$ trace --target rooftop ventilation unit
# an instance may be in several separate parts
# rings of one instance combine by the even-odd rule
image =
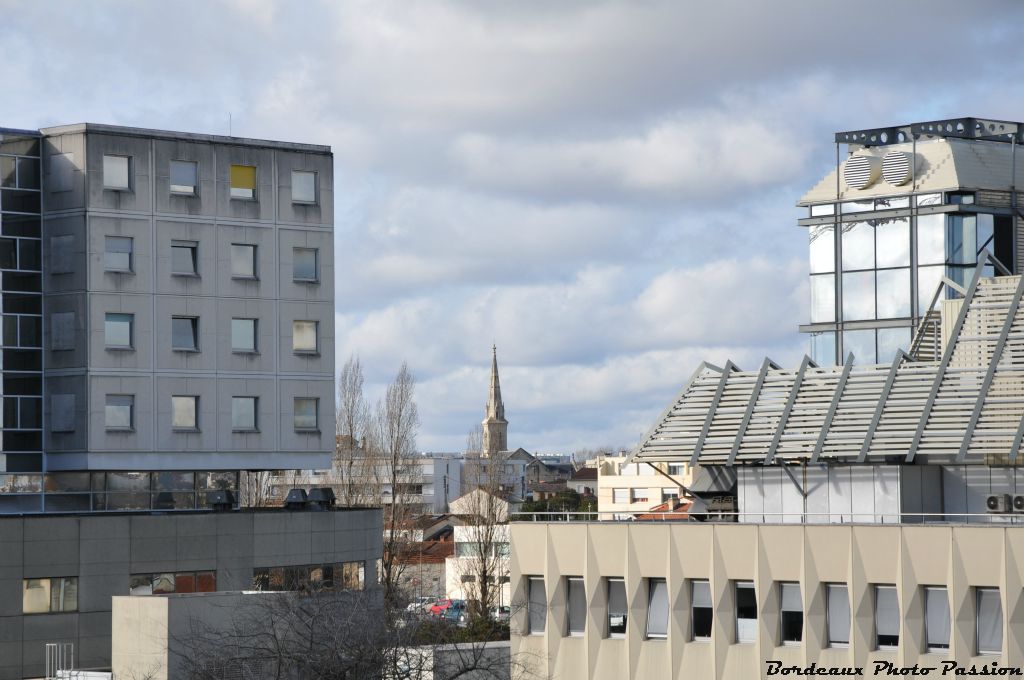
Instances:
[[[875,183],[880,178],[882,167],[882,159],[876,156],[862,155],[853,155],[848,158],[843,167],[845,182],[849,188],[861,190]]]
[[[989,513],[1003,513],[1010,512],[1011,508],[1011,496],[1008,494],[992,494],[987,496],[986,501],[986,508]]]
[[[333,490],[329,487],[317,487],[310,489],[307,498],[307,504],[310,509],[317,510],[329,510],[335,506],[336,500]]]
[[[284,508],[291,510],[300,510],[305,508],[307,503],[307,495],[305,490],[300,488],[293,488],[288,493],[284,502]]]
[[[883,156],[882,163],[882,167],[881,172],[884,179],[887,183],[893,186],[900,186],[907,183],[911,178],[911,153],[900,151],[890,151]]]
[[[1014,495],[1012,499],[1012,507],[1013,511],[1018,512],[1024,512],[1024,495]]]
[[[229,511],[233,509],[235,505],[235,498],[233,492],[227,489],[220,489],[208,492],[206,497],[207,505],[214,510],[220,512]]]

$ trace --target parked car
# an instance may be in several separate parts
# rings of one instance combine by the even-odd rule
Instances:
[[[438,599],[430,606],[429,611],[430,615],[437,617],[441,616],[445,610],[451,606],[453,600],[445,598],[447,599]]]
[[[469,619],[467,603],[463,600],[451,600],[449,606],[442,612],[441,617],[445,620],[456,624],[460,626],[465,626]]]
[[[510,606],[495,606],[490,608],[489,613],[491,619],[499,623],[508,623],[510,620]]]
[[[434,600],[433,598],[420,596],[413,599],[407,606],[406,611],[410,613],[421,614],[425,612],[427,607],[433,604]]]

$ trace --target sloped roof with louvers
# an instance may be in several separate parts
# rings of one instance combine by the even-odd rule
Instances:
[[[963,189],[1009,190],[1011,185],[1012,153],[1011,145],[1003,143],[954,139],[932,139],[917,142],[913,180],[899,186],[893,186],[881,178],[862,189],[851,188],[846,181],[846,158],[839,168],[839,195],[837,200],[836,170],[831,171],[797,202],[800,206],[835,201],[845,201],[914,193],[924,193]],[[874,156],[880,159],[890,152],[899,151],[909,154],[916,151],[911,143],[905,143],[879,147],[872,147],[858,150],[854,156]],[[1017,158],[1015,186],[1021,186],[1024,181],[1024,158]],[[863,172],[862,164],[854,163],[851,171]],[[854,186],[860,183],[854,178]]]
[[[723,368],[703,363],[629,458],[629,462],[667,462],[697,464],[768,464],[781,461],[834,459],[845,462],[912,461],[918,455],[949,461],[982,462],[993,456],[1001,460],[1015,461],[1024,434],[1024,311],[1021,304],[1024,277],[981,278],[977,273],[954,317],[945,319],[950,339],[937,358],[915,358],[901,352],[892,364],[853,366],[849,357],[843,366],[817,367],[806,357],[797,369],[783,369],[766,359],[758,371],[742,371],[729,361]]]

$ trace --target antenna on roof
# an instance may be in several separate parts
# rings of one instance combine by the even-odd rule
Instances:
[[[229,136],[233,136],[232,129],[232,115],[230,111],[229,113]]]

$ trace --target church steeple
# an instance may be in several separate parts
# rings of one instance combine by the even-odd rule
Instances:
[[[489,455],[501,451],[508,450],[507,441],[507,430],[508,422],[505,418],[504,407],[501,396],[496,355],[496,346],[492,346],[492,362],[489,395],[486,409],[485,418],[482,423],[483,429],[483,455]]]

